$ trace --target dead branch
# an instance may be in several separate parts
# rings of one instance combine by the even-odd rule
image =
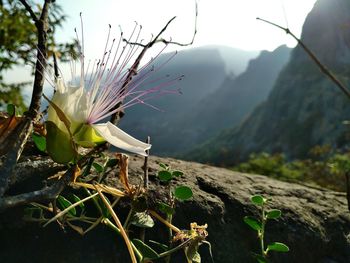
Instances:
[[[68,170],[66,172],[59,180],[52,185],[48,187],[43,188],[43,189],[27,193],[19,194],[19,195],[0,198],[0,211],[1,211],[21,205],[30,204],[28,203],[34,202],[51,201],[57,198],[57,197],[64,189],[74,178],[75,171],[74,166]]]
[[[330,70],[326,68],[326,66],[322,64],[316,56],[304,43],[289,30],[289,28],[285,28],[279,25],[274,23],[258,17],[256,19],[264,22],[274,26],[284,31],[288,34],[292,36],[304,50],[320,69],[322,73],[323,73],[342,91],[349,99],[350,97],[350,92],[347,88]]]
[[[288,34],[292,36],[304,50],[320,69],[322,73],[326,75],[349,99],[350,97],[350,92],[346,86],[329,70],[328,70],[326,66],[322,64],[313,52],[297,37],[288,29],[290,28],[285,28],[279,25],[269,21],[262,19],[258,17],[256,19],[264,22],[274,26],[284,31]],[[346,182],[347,196],[348,208],[350,212],[350,186],[349,171],[347,171],[345,175],[346,177]]]

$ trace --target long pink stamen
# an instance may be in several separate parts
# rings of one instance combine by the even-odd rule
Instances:
[[[80,86],[86,89],[88,107],[87,114],[87,123],[95,123],[112,115],[121,110],[137,104],[143,104],[155,109],[161,110],[145,101],[154,98],[156,94],[160,95],[164,94],[177,93],[173,90],[165,90],[163,89],[174,84],[180,78],[177,78],[163,82],[165,78],[160,78],[149,81],[152,72],[156,72],[163,68],[176,54],[172,55],[155,68],[153,63],[160,55],[164,50],[166,46],[152,59],[138,69],[137,76],[132,81],[126,80],[130,72],[127,66],[136,55],[140,48],[138,45],[128,44],[133,42],[138,43],[139,41],[142,27],[136,23],[133,30],[123,45],[123,33],[122,31],[117,45],[114,38],[110,43],[111,27],[109,26],[105,47],[101,59],[97,62],[95,61],[92,66],[91,72],[89,72],[90,66],[90,60],[87,66],[87,70],[85,72],[85,66],[83,22],[81,18],[81,43],[77,34],[77,39],[79,47],[81,68],[80,77]],[[152,88],[148,89],[139,90],[144,85],[152,85]],[[72,61],[71,73],[75,75],[75,65]]]

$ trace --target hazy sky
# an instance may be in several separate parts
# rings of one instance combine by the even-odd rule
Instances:
[[[194,46],[199,46],[211,44],[217,44],[241,48],[247,50],[260,50],[265,49],[272,50],[285,42],[290,46],[297,44],[282,31],[256,20],[256,17],[265,18],[286,27],[287,21],[290,28],[296,35],[300,34],[305,17],[312,8],[316,0],[198,0],[198,33],[195,40]],[[63,31],[59,31],[59,38],[63,40],[74,36],[74,27],[80,28],[79,12],[83,13],[85,37],[87,48],[91,48],[93,54],[98,44],[104,45],[107,29],[107,25],[111,24],[117,35],[119,29],[117,25],[121,25],[124,31],[129,32],[135,20],[144,27],[143,35],[146,39],[153,33],[157,33],[171,17],[178,16],[165,35],[170,36],[177,41],[187,42],[191,39],[194,27],[195,1],[191,0],[84,0],[60,0],[59,2],[69,17]]]
[[[164,37],[172,37],[173,41],[186,42],[191,40],[194,28],[195,0],[67,0],[57,0],[68,17],[62,29],[58,30],[56,37],[60,41],[66,41],[75,37],[74,28],[80,29],[80,20],[79,13],[82,12],[84,24],[85,52],[86,57],[90,59],[97,59],[101,57],[106,40],[108,29],[108,24],[112,25],[112,35],[119,37],[119,24],[125,33],[130,33],[135,21],[143,26],[143,38],[148,39],[162,28],[171,17],[177,16],[176,20],[170,25]],[[281,30],[256,20],[257,16],[277,23],[283,26],[288,25],[294,34],[300,35],[305,17],[312,8],[316,0],[198,0],[198,32],[193,47],[215,44],[229,46],[249,50],[272,50],[284,43],[294,47],[297,43]],[[20,68],[7,73],[8,81],[21,81],[31,79],[28,69]],[[176,46],[168,47],[166,51],[182,49]],[[60,68],[66,68],[62,64]]]

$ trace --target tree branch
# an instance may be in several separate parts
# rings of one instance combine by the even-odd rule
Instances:
[[[284,31],[288,34],[292,36],[304,50],[320,69],[322,73],[326,75],[349,99],[350,97],[350,92],[344,84],[338,79],[336,77],[331,71],[327,69],[325,65],[323,65],[312,51],[297,37],[288,29],[290,28],[285,28],[279,25],[274,23],[258,17],[256,19],[264,22],[274,26]]]
[[[49,25],[48,24],[48,12],[51,0],[45,0],[41,15],[39,21],[31,8],[25,0],[19,0],[30,14],[37,28],[38,44],[38,56],[35,69],[35,74],[33,90],[29,111],[25,115],[21,122],[11,133],[8,138],[8,151],[1,157],[0,164],[0,199],[4,194],[8,187],[9,180],[13,173],[16,164],[22,152],[24,146],[29,136],[32,131],[33,123],[39,116],[42,92],[44,83],[44,77],[43,75],[45,71],[47,56],[47,33]]]
[[[24,205],[33,202],[50,201],[55,199],[73,179],[75,171],[73,167],[66,171],[66,172],[59,180],[49,187],[46,187],[43,189],[35,191],[14,196],[5,197],[0,199],[0,211],[1,211],[21,205]]]
[[[47,62],[47,33],[49,28],[48,19],[48,13],[50,4],[52,0],[45,0],[41,15],[39,20],[35,24],[37,28],[38,38],[38,49],[37,60],[35,69],[35,73],[33,89],[31,101],[29,109],[29,114],[33,119],[37,117],[40,110],[42,93],[44,82],[44,74]]]
[[[25,8],[29,13],[34,22],[36,23],[38,22],[38,18],[31,7],[29,5],[26,1],[27,0],[20,0],[20,1],[23,5]]]

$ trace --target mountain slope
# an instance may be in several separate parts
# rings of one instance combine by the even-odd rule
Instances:
[[[242,72],[248,63],[248,60],[256,55],[256,52],[252,52],[240,51],[236,49],[231,49],[232,53],[244,53],[236,69],[226,65],[226,59],[222,57],[221,48],[228,52],[228,48],[212,46],[208,47],[197,48],[181,51],[168,63],[157,72],[152,73],[152,79],[157,79],[169,75],[173,78],[183,75],[186,76],[172,88],[181,88],[182,95],[164,95],[149,102],[163,111],[158,111],[144,105],[136,105],[130,108],[126,109],[126,115],[120,123],[120,127],[137,138],[146,138],[149,134],[152,139],[153,149],[153,153],[162,153],[167,146],[172,144],[172,138],[166,135],[180,128],[175,126],[175,120],[195,110],[196,105],[205,97],[219,88],[222,82],[227,76],[227,71],[233,71]],[[156,62],[155,68],[168,58],[171,54],[163,54]]]
[[[272,52],[262,51],[258,57],[250,61],[247,70],[237,77],[233,76],[228,76],[223,83],[220,88],[209,94],[197,104],[193,111],[186,113],[186,115],[180,116],[175,120],[175,127],[180,127],[182,128],[164,135],[171,138],[175,142],[172,147],[168,146],[165,150],[165,155],[171,155],[184,153],[190,149],[195,145],[201,143],[215,135],[223,129],[236,125],[260,103],[266,99],[281,69],[287,62],[289,58],[290,49],[285,46],[281,46]]]
[[[319,70],[300,47],[296,47],[293,51],[289,62],[280,75],[267,101],[256,108],[252,114],[239,127],[226,130],[216,137],[189,153],[187,158],[205,162],[209,162],[224,165],[230,165],[239,160],[246,159],[250,153],[263,151],[274,152],[285,152],[290,158],[304,157],[312,146],[320,144],[330,144],[336,147],[344,147],[348,128],[341,124],[343,120],[350,119],[350,102]],[[303,27],[302,41],[317,54],[322,63],[326,65],[349,86],[350,60],[350,2],[343,0],[319,0],[307,17]]]

